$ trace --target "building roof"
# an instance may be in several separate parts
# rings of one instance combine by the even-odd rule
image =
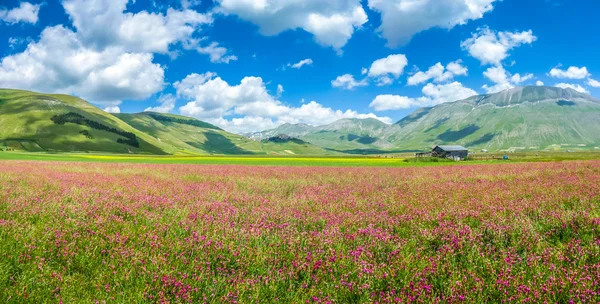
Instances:
[[[441,146],[436,146],[443,150],[447,152],[464,151],[468,151],[468,149],[461,146],[455,145],[439,145]]]

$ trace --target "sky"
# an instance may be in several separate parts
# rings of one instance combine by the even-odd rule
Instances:
[[[222,0],[0,0],[0,87],[79,96],[108,112],[130,113],[152,111],[185,115],[215,124],[231,132],[246,133],[270,129],[285,123],[327,124],[342,118],[375,118],[387,123],[395,122],[419,108],[525,85],[542,85],[569,88],[600,97],[600,41],[598,37],[600,1],[593,0]]]

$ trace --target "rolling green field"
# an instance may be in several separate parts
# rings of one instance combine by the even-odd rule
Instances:
[[[593,160],[600,159],[600,152],[584,152],[572,153],[558,152],[520,153],[508,154],[509,160],[493,159],[503,156],[499,154],[489,154],[489,158],[481,158],[482,154],[475,154],[474,159],[461,162],[455,162],[442,159],[415,159],[412,153],[381,156],[276,156],[263,155],[213,156],[200,155],[180,156],[99,154],[52,153],[39,153],[4,151],[0,151],[0,160],[23,160],[56,161],[102,162],[125,163],[172,164],[210,164],[292,166],[314,166],[367,167],[396,167],[429,166],[442,166],[468,164],[485,164],[562,161],[579,160]]]

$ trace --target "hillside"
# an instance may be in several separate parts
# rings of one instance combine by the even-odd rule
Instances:
[[[92,151],[97,152],[167,154],[171,152],[170,147],[159,142],[129,125],[116,117],[103,111],[80,99],[72,96],[53,94],[43,94],[26,91],[14,90],[0,90],[0,146],[9,147],[16,150],[38,151],[83,152]]]
[[[380,151],[394,148],[393,144],[389,142],[383,137],[390,126],[376,119],[369,118],[367,119],[342,119],[326,125],[316,127],[303,124],[286,124],[274,129],[252,134],[251,137],[261,139],[281,135],[286,135],[298,138],[302,140],[329,150],[348,153],[359,153],[367,151]]]
[[[511,89],[494,94],[474,96],[464,100],[442,104],[432,107],[418,109],[393,125],[387,125],[375,119],[342,119],[330,124],[321,126],[295,125],[285,124],[275,129],[252,134],[254,138],[263,138],[283,134],[296,137],[310,143],[327,149],[348,153],[381,153],[426,150],[438,144],[460,144],[475,150],[484,148],[489,150],[518,149],[593,149],[600,145],[600,101],[588,95],[570,89],[530,86]]]
[[[510,149],[552,149],[559,148],[592,149],[600,144],[600,101],[588,95],[569,89],[531,86],[511,89],[494,94],[474,96],[464,100],[442,104],[432,108],[421,109],[396,123],[385,135],[391,142],[408,147],[428,147],[438,144],[456,143],[475,149],[484,148],[489,150]]]
[[[576,150],[597,149],[600,144],[600,100],[573,90],[550,87],[520,87],[493,94],[482,95],[418,110],[391,126],[375,119],[342,119],[323,126],[311,126],[304,124],[285,124],[277,128],[244,136],[230,133],[216,126],[196,119],[178,115],[149,112],[133,114],[109,114],[81,99],[72,96],[0,89],[0,149],[55,152],[88,152],[191,155],[222,154],[236,155],[257,154],[291,155],[300,154],[370,154],[426,150],[435,145],[444,144],[461,144],[473,150],[484,149],[491,151],[511,149],[516,150]]]
[[[183,116],[149,112],[134,114],[109,114],[81,99],[69,95],[45,94],[26,91],[0,89],[0,149],[7,149],[40,152],[88,152],[150,154],[178,154],[182,155],[215,154],[241,155],[248,154],[280,154],[284,155],[303,154],[325,154],[332,153],[310,144],[263,142],[227,132],[211,124],[195,119]]]

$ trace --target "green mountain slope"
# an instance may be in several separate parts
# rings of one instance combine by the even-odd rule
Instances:
[[[600,101],[588,95],[569,89],[531,86],[511,89],[494,94],[480,95],[463,100],[420,109],[391,126],[374,119],[343,119],[324,126],[291,125],[287,124],[272,130],[251,134],[255,138],[263,138],[283,134],[299,138],[307,142],[327,149],[349,153],[383,153],[393,151],[427,150],[436,145],[443,144],[459,144],[475,149],[501,150],[506,149],[593,149],[600,145]]]
[[[78,98],[66,95],[50,94],[43,94],[26,91],[1,89],[0,94],[0,145],[18,150],[39,151],[63,151],[76,152],[88,151],[122,153],[139,153],[162,154],[170,153],[169,147],[160,143],[151,137],[139,131],[112,115],[105,112]],[[58,121],[53,117],[64,117]]]
[[[387,131],[386,138],[397,145],[424,149],[439,144],[459,144],[475,149],[484,148],[490,150],[511,149],[551,149],[559,147],[568,147],[580,149],[591,148],[600,145],[600,101],[588,95],[569,89],[563,89],[552,87],[520,87],[493,94],[474,96],[464,100],[442,104],[432,108],[421,109],[401,120]]]
[[[119,118],[139,130],[151,136],[160,142],[176,148],[178,154],[233,154],[237,155],[252,154],[280,154],[284,155],[303,154],[324,154],[328,152],[320,148],[309,144],[300,144],[292,142],[276,142],[262,141],[227,132],[215,126],[196,119],[178,115],[148,112],[133,114],[114,114]]]
[[[283,155],[304,154],[331,154],[331,152],[307,143],[283,142],[263,142],[227,132],[211,124],[187,117],[177,115],[148,112],[135,114],[109,114],[81,99],[69,95],[43,94],[26,91],[0,89],[0,149],[55,152],[94,152],[117,153],[162,154],[227,154],[231,155],[264,154],[279,154]]]
[[[376,119],[370,118],[365,119],[341,119],[330,124],[316,127],[303,124],[286,124],[274,129],[256,133],[250,135],[251,137],[261,139],[281,135],[287,135],[292,137],[296,137],[302,140],[329,150],[350,153],[359,153],[363,151],[381,151],[387,149],[393,149],[394,145],[388,141],[383,137],[390,126]]]

